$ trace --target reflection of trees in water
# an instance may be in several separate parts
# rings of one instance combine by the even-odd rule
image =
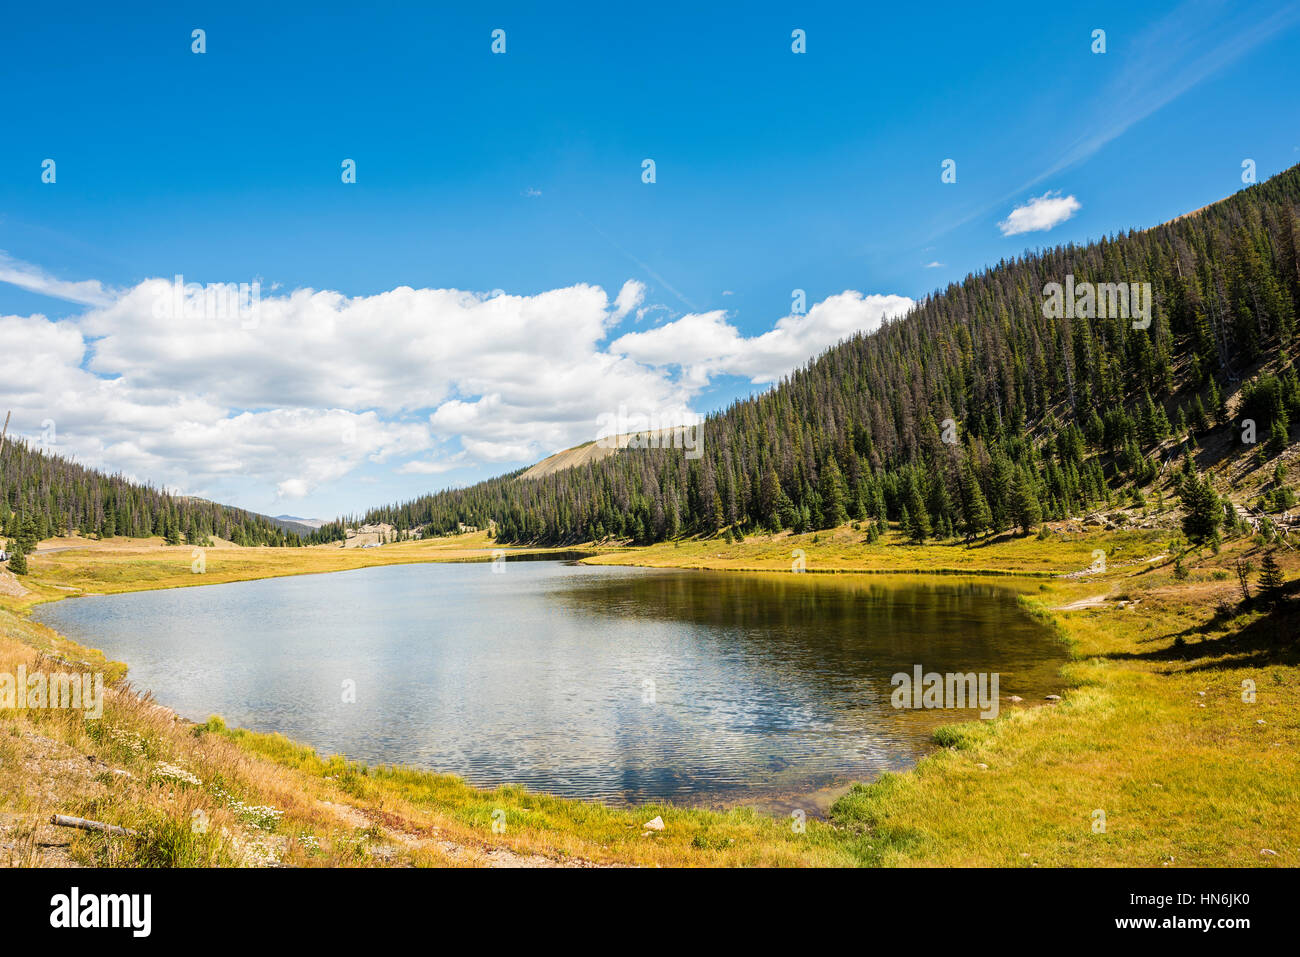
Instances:
[[[888,706],[892,675],[920,663],[927,672],[999,672],[1002,694],[1035,694],[1058,688],[1057,673],[1066,651],[1051,631],[1021,612],[1010,589],[983,581],[712,573],[673,570],[638,572],[582,580],[549,595],[572,612],[623,620],[666,621],[687,624],[680,653],[685,661],[701,656],[726,669],[735,685],[761,690],[769,716],[802,710],[812,723],[825,723],[827,715],[853,715],[879,733],[914,720]],[[798,724],[768,717],[789,728]]]
[[[579,587],[555,592],[552,597],[569,608],[591,614],[674,620],[706,625],[731,634],[762,634],[770,640],[815,641],[819,649],[833,643],[850,652],[898,650],[912,654],[940,638],[938,652],[951,643],[953,651],[980,658],[1006,654],[1025,643],[1051,650],[1055,645],[1047,630],[1020,611],[1010,590],[980,581],[905,581],[833,576],[733,574],[706,572],[646,572],[585,582]]]

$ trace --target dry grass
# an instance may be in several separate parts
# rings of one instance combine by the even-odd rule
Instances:
[[[322,756],[282,738],[228,729],[219,720],[191,726],[118,684],[98,723],[70,711],[0,711],[0,862],[19,864],[386,866],[429,865],[1139,865],[1295,865],[1300,858],[1300,827],[1293,810],[1300,773],[1300,690],[1295,615],[1236,608],[1232,560],[1261,557],[1251,541],[1183,557],[1190,577],[1175,581],[1168,532],[1095,533],[1007,539],[970,548],[956,543],[913,547],[893,538],[868,547],[847,527],[831,535],[754,539],[730,547],[715,539],[622,552],[603,558],[644,564],[789,570],[791,549],[803,548],[808,570],[1072,572],[1092,564],[1094,547],[1107,551],[1109,571],[1079,579],[1018,579],[1028,610],[1058,624],[1075,655],[1066,672],[1072,688],[1057,706],[1005,710],[998,720],[941,729],[938,750],[913,771],[857,786],[833,807],[831,822],[809,821],[806,833],[744,808],[722,813],[655,805],[629,810],[538,795],[516,788],[475,790],[454,777],[398,768],[369,768]],[[43,601],[69,592],[56,587],[117,591],[401,562],[477,558],[491,545],[484,537],[472,537],[367,550],[209,549],[207,577],[190,575],[188,550],[134,542],[36,557],[28,583]],[[119,678],[122,667],[0,607],[0,669],[67,670],[77,662]],[[134,840],[53,830],[41,823],[54,812],[118,823],[140,833]],[[1288,580],[1300,574],[1300,555],[1281,552]],[[662,815],[668,830],[647,835],[641,824]],[[1254,703],[1241,698],[1245,679],[1255,683]],[[1094,831],[1097,810],[1105,813],[1106,831]],[[196,810],[206,816],[207,830],[193,828]]]

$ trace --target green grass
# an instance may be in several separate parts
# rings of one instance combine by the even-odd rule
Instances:
[[[1109,532],[1094,531],[1054,534],[1045,539],[1008,535],[980,539],[970,544],[955,539],[923,544],[910,543],[901,533],[893,530],[872,545],[866,542],[866,532],[848,527],[808,534],[749,535],[744,542],[728,544],[720,537],[682,539],[643,548],[612,550],[598,557],[586,559],[586,563],[751,571],[792,571],[800,560],[806,573],[941,574],[1046,577],[1083,570],[1094,562],[1093,552],[1101,547],[1112,563],[1149,557],[1161,550],[1170,537],[1168,531],[1152,530]]]
[[[911,771],[856,785],[832,806],[829,822],[810,820],[803,830],[752,810],[709,811],[654,804],[629,810],[535,794],[520,788],[475,789],[457,778],[405,768],[367,767],[324,756],[281,737],[228,728],[217,720],[195,727],[160,721],[124,699],[113,704],[106,725],[142,738],[96,738],[84,726],[41,717],[41,733],[116,762],[137,777],[95,798],[68,796],[68,809],[141,830],[135,843],[78,836],[78,850],[88,861],[147,866],[248,862],[247,849],[178,831],[197,807],[253,840],[276,841],[278,859],[293,865],[466,864],[502,850],[560,861],[655,865],[1081,866],[1293,866],[1300,862],[1300,825],[1293,807],[1300,784],[1300,619],[1292,612],[1238,606],[1232,562],[1240,556],[1259,564],[1261,551],[1252,541],[1230,541],[1220,553],[1184,553],[1187,580],[1174,580],[1169,532],[1135,531],[1005,538],[968,547],[958,542],[913,546],[892,535],[875,546],[848,528],[812,536],[691,541],[612,553],[596,561],[789,572],[791,549],[802,548],[807,570],[1007,572],[1026,612],[1054,626],[1070,650],[1064,701],[1003,711],[997,720],[944,726],[935,731],[935,752]],[[48,591],[58,573],[86,582],[112,580],[114,588],[150,587],[149,563],[165,560],[126,549],[117,554],[65,553],[38,560],[33,584]],[[66,655],[94,655],[11,611],[0,610],[0,628],[12,657],[20,646]],[[305,552],[285,560],[255,556],[227,573],[254,576],[327,564]],[[203,781],[201,788],[167,787],[149,779],[154,762],[186,763]],[[1023,573],[1073,572],[1089,566],[1097,547],[1106,551],[1108,571],[1078,579],[1024,577]],[[30,809],[21,774],[0,779],[0,803]],[[1282,551],[1283,569],[1294,587],[1300,556]],[[11,733],[28,727],[32,718],[0,714]],[[272,830],[248,807],[278,807]],[[661,815],[667,830],[647,835],[642,824]],[[1253,682],[1255,700],[1243,700],[1244,681]],[[339,823],[339,807],[356,819]]]

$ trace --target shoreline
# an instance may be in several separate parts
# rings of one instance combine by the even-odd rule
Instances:
[[[756,791],[742,798],[735,789],[692,799],[652,798],[640,803],[561,795],[539,790],[532,792],[554,798],[631,811],[646,804],[689,810],[723,812],[747,807],[778,820],[787,815],[790,808],[807,807],[810,819],[827,820],[835,802],[857,785],[872,782],[876,777],[839,776],[810,790],[782,788]],[[522,561],[551,561],[591,567],[635,568],[650,572],[708,572],[753,575],[782,575],[809,574],[851,576],[855,575],[912,578],[929,575],[948,579],[1021,578],[1032,580],[1048,577],[1048,573],[1031,573],[985,569],[948,569],[814,568],[796,572],[757,567],[708,568],[685,565],[653,566],[631,562],[571,560],[566,557],[582,551],[590,558],[602,554],[588,549],[556,548],[554,553],[529,549]],[[78,592],[45,597],[28,605],[23,614],[38,625],[48,628],[74,647],[104,656],[103,650],[55,630],[55,626],[36,617],[37,609],[68,599],[111,596],[189,587],[212,587],[311,575],[330,575],[400,565],[490,563],[492,555],[448,558],[429,557],[331,570],[286,572],[217,582],[198,581],[104,592]],[[399,767],[416,773],[457,776],[470,787],[486,792],[511,784],[504,782],[495,786],[474,783],[454,772],[403,763],[379,762],[385,766]],[[909,773],[941,747],[931,738],[930,744],[901,762],[899,767],[879,774]],[[311,749],[328,761],[337,758],[354,764],[366,763],[290,737],[295,744]],[[1021,592],[1008,587],[1007,591],[1027,618],[1042,620],[1024,606]],[[181,716],[177,719],[198,727],[215,716],[224,722],[224,715]],[[280,731],[240,727],[234,729],[254,735],[282,735]],[[1063,678],[1054,690],[1063,692],[1069,688]],[[130,662],[123,662],[126,678],[130,678]],[[1062,633],[1047,623],[1059,641]],[[617,557],[620,552],[608,552],[601,556]],[[165,701],[159,704],[172,711]],[[145,692],[152,699],[152,689]]]
[[[1044,864],[1141,862],[1154,867],[1159,863],[1117,847],[1107,854],[1101,841],[1080,860],[1072,859],[1071,842],[1047,846],[1044,834],[1025,832],[1025,823],[1062,815],[1062,798],[1051,790],[1085,791],[1105,784],[1095,774],[1079,775],[1058,764],[1057,778],[1026,791],[1024,780],[1042,778],[1041,761],[1020,755],[1012,743],[1023,739],[1051,749],[1095,748],[1102,737],[1091,725],[1118,709],[1126,712],[1126,740],[1151,733],[1151,714],[1133,711],[1132,681],[1149,684],[1151,673],[1138,674],[1122,664],[1131,658],[1136,624],[1156,625],[1158,631],[1185,619],[1205,620],[1212,596],[1204,595],[1192,607],[1166,606],[1170,559],[1120,567],[1085,580],[1024,574],[1025,569],[1003,569],[990,576],[975,569],[950,569],[939,560],[932,567],[890,568],[815,567],[806,571],[824,574],[967,575],[974,578],[1022,578],[1038,585],[1038,594],[1020,588],[1017,602],[1065,640],[1069,658],[1061,671],[1062,698],[1055,706],[1006,711],[995,721],[948,724],[935,730],[935,747],[904,772],[887,772],[871,783],[855,782],[831,805],[828,822],[808,820],[813,839],[792,846],[778,819],[757,820],[747,807],[711,810],[658,802],[629,809],[523,791],[518,788],[477,789],[446,775],[394,767],[365,768],[335,757],[327,758],[281,737],[225,728],[221,722],[192,725],[188,735],[234,744],[245,760],[269,760],[276,766],[308,773],[313,784],[336,782],[342,773],[370,781],[361,793],[382,802],[410,800],[412,795],[444,790],[456,796],[435,808],[420,806],[421,813],[442,814],[449,807],[479,806],[509,796],[509,802],[544,808],[570,823],[527,835],[524,850],[554,861],[557,846],[581,847],[584,862],[706,864],[816,863],[886,865],[971,863],[1022,866],[1025,861],[1002,846],[987,846],[987,824],[972,821],[972,808],[982,808],[1040,852],[1029,855]],[[650,816],[653,810],[676,828],[689,821],[696,832],[687,844],[673,844],[669,857],[652,854],[653,844],[634,842],[591,844],[589,822],[573,819],[594,815],[637,833],[633,818]],[[734,568],[681,563],[692,556],[664,546],[607,552],[583,563],[700,571],[783,572],[778,568],[750,564]],[[28,615],[35,606],[78,594],[51,594],[51,581],[33,575],[44,592],[7,611],[39,627]],[[109,590],[78,593],[107,594],[200,584],[117,580]],[[1259,863],[1258,850],[1224,861],[1224,849],[1211,840],[1204,863]],[[750,833],[747,853],[736,854],[734,837],[715,841],[700,834],[739,828]],[[466,833],[466,813],[455,813],[462,836],[500,846],[475,818]],[[1119,552],[1135,544],[1155,552],[1157,536],[1109,536]],[[246,567],[241,575],[210,584],[350,569],[250,573]],[[1229,557],[1210,557],[1199,585],[1216,582]],[[1094,543],[1091,537],[1073,548],[1057,547],[1055,560],[1068,566],[1076,553]],[[448,559],[423,555],[356,565],[434,563]],[[1139,753],[1128,755],[1156,775],[1161,773],[1159,761]],[[1151,621],[1130,613],[1139,603],[1162,612]],[[937,561],[951,545],[922,546]],[[834,558],[815,546],[808,551],[818,562]],[[995,784],[994,772],[1010,773],[1011,780]],[[1285,725],[1273,725],[1285,730],[1295,744],[1300,734]],[[456,556],[457,561],[487,561],[490,557]],[[653,835],[662,853],[671,843]],[[1294,661],[1279,663],[1294,677]],[[1141,589],[1143,596],[1129,604],[1130,593]],[[1024,545],[1023,538],[1006,546],[1012,551]],[[93,657],[95,651],[62,639]],[[1291,834],[1286,841],[1300,846],[1300,835]],[[717,552],[717,544],[709,541],[699,546]]]

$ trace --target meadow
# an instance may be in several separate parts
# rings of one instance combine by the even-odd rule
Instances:
[[[25,617],[32,604],[61,597],[330,571],[394,562],[491,560],[492,544],[482,533],[367,550],[207,548],[203,573],[193,572],[191,550],[148,541],[120,541],[34,555],[23,596],[0,596],[0,671],[103,669],[111,684],[100,721],[70,710],[0,710],[0,859],[12,864],[104,864],[118,866],[817,866],[1294,866],[1300,857],[1300,825],[1292,812],[1300,771],[1300,648],[1292,603],[1242,602],[1237,559],[1258,569],[1265,546],[1245,537],[1219,549],[1190,549],[1169,529],[1114,531],[1074,528],[975,543],[908,544],[896,532],[870,546],[849,526],[815,535],[686,540],[644,548],[591,546],[591,561],[722,570],[782,570],[794,573],[951,573],[1008,575],[1026,610],[1052,625],[1071,650],[1063,699],[1003,711],[998,719],[940,727],[933,752],[912,770],[855,785],[833,805],[827,820],[777,819],[747,808],[687,809],[664,803],[624,809],[530,793],[520,788],[474,789],[455,777],[406,768],[370,767],[323,755],[281,737],[231,728],[218,718],[192,725],[131,688],[123,663],[112,663]],[[128,828],[130,836],[54,828],[47,820],[57,812]],[[1275,550],[1291,585],[1300,567],[1295,551]]]

